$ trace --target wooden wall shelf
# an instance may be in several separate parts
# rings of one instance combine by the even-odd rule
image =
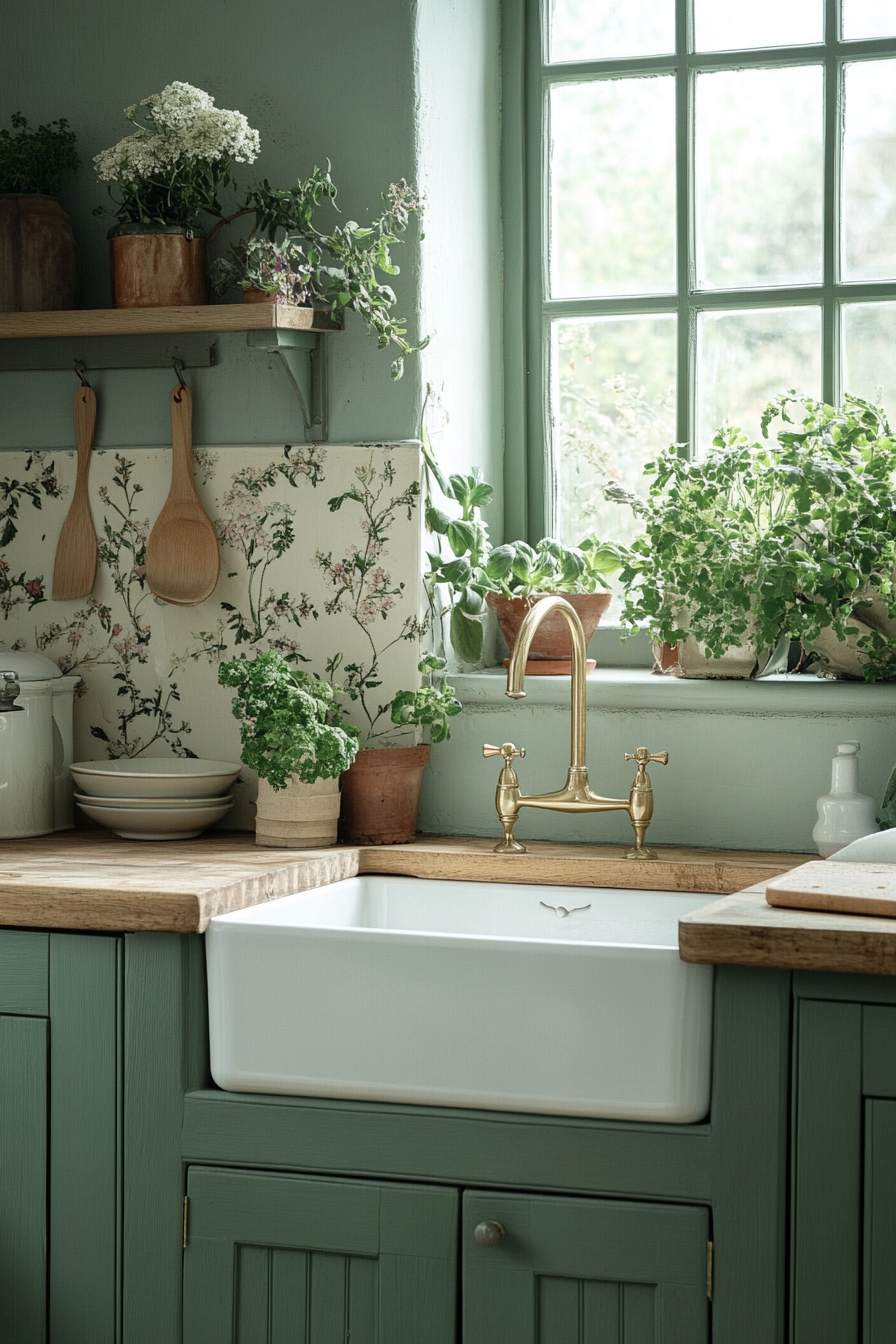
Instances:
[[[320,345],[319,336],[343,330],[327,313],[315,309],[264,304],[213,305],[136,309],[92,309],[65,311],[0,313],[0,371],[63,370],[129,369],[170,367],[175,359],[186,369],[213,366],[216,362],[216,343],[209,335],[245,332],[248,346],[278,355],[299,398],[307,439],[315,441],[327,438],[325,345]]]

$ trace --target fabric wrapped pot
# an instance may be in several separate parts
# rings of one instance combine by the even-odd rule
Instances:
[[[423,776],[431,749],[429,745],[360,751],[351,767],[342,777],[342,804],[341,839],[351,844],[395,844],[412,842],[416,834],[416,822]]]
[[[175,226],[158,226],[139,224],[126,224],[114,227],[109,234],[113,308],[130,308],[198,306],[207,304],[206,238],[196,236],[189,230]]]
[[[340,806],[339,778],[325,779],[307,785],[292,776],[285,790],[274,790],[266,780],[259,779],[256,822],[256,844],[266,847],[307,848],[322,848],[336,843]]]

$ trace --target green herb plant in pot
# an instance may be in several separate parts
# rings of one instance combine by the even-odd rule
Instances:
[[[77,307],[77,250],[69,218],[58,199],[64,175],[79,168],[75,135],[64,118],[30,130],[27,119],[18,111],[11,117],[14,134],[0,128],[0,312],[70,310]]]
[[[576,546],[566,546],[552,538],[543,538],[534,545],[518,540],[492,548],[481,512],[493,499],[494,490],[478,473],[444,476],[424,436],[424,458],[427,474],[426,525],[437,540],[438,550],[430,553],[426,580],[433,594],[446,593],[448,602],[441,615],[448,615],[451,643],[458,656],[466,663],[479,664],[483,656],[484,619],[487,607],[492,607],[511,654],[521,623],[533,603],[546,596],[561,595],[573,605],[582,622],[587,643],[612,599],[605,580],[622,565],[620,550],[589,535]],[[568,628],[560,617],[551,617],[538,628],[530,650],[526,674],[569,674],[570,652]],[[446,500],[460,507],[461,516],[455,518],[432,502],[428,478],[431,473]],[[447,544],[447,553],[442,555],[442,540]]]
[[[353,762],[358,751],[358,731],[342,721],[333,685],[291,667],[281,655],[270,651],[249,659],[242,657],[220,664],[218,682],[235,690],[233,714],[240,722],[243,762],[260,776],[255,843],[267,847],[316,848],[335,843],[340,809],[339,778]]]
[[[113,307],[202,306],[207,300],[206,240],[200,225],[201,216],[224,217],[219,193],[232,183],[231,171],[235,162],[252,163],[260,151],[259,136],[240,112],[217,108],[210,94],[178,80],[124,111],[138,129],[93,159],[99,179],[107,183],[116,205],[117,224],[109,233]]]
[[[413,690],[399,690],[388,707],[390,727],[383,730],[387,744],[360,751],[343,780],[341,835],[348,843],[371,844],[409,843],[414,839],[424,771],[429,760],[431,745],[449,739],[449,719],[460,713],[463,707],[449,684],[436,678],[445,668],[445,659],[426,653],[417,668],[425,676],[425,684]],[[412,745],[402,745],[402,739],[409,736],[417,739],[428,734],[430,742],[415,741]]]

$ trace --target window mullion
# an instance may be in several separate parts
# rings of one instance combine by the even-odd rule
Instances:
[[[824,213],[823,272],[822,399],[830,404],[838,404],[842,392],[840,374],[840,306],[836,298],[834,286],[840,281],[840,193],[842,128],[842,66],[837,56],[841,27],[841,0],[825,0],[824,165]]]
[[[692,454],[695,440],[696,358],[696,337],[695,318],[691,310],[690,296],[694,287],[695,267],[694,223],[695,217],[694,190],[694,79],[688,59],[693,46],[693,0],[676,0],[676,116],[677,218],[678,374],[676,435],[679,442],[688,444]]]

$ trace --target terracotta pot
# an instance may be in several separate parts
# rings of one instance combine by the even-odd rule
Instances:
[[[68,216],[56,198],[39,194],[0,194],[0,312],[70,310],[77,307],[77,250]]]
[[[528,661],[534,663],[545,660],[569,663],[571,656],[568,626],[562,616],[556,613],[546,619],[536,632],[529,650]],[[501,632],[512,654],[520,627],[532,604],[549,595],[541,594],[531,598],[508,598],[500,594],[489,593],[486,600],[495,612]],[[586,594],[562,594],[579,616],[587,643],[612,599],[611,592],[600,591]],[[559,670],[568,675],[568,666]]]
[[[206,269],[206,240],[179,226],[118,225],[109,232],[113,308],[129,308],[199,306],[206,304],[208,293]]]
[[[391,844],[408,843],[414,840],[423,773],[430,755],[430,745],[360,751],[352,766],[342,777],[342,808],[340,834],[344,841],[354,844]]]
[[[259,779],[256,824],[256,844],[264,847],[319,848],[336,843],[340,803],[339,778],[321,780],[306,785],[293,776],[289,781],[285,790],[274,790],[266,780]]]
[[[265,303],[272,304],[276,303],[278,297],[276,293],[272,293],[253,287],[243,289],[243,303]]]

